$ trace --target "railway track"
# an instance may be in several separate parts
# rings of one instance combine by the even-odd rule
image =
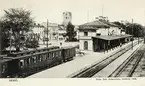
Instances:
[[[142,46],[144,47],[142,47],[136,52],[132,55],[118,67],[111,75],[108,76],[110,77],[132,77],[132,76],[136,69],[139,63],[144,55],[145,49],[145,45]]]
[[[120,50],[116,52],[112,55],[109,56],[101,61],[90,66],[85,68],[78,73],[74,73],[74,74],[67,76],[70,78],[80,78],[87,77],[91,77],[97,73],[111,63],[126,52],[127,51],[132,48],[132,44],[128,45],[127,47]],[[135,42],[133,46],[137,45],[139,43]]]

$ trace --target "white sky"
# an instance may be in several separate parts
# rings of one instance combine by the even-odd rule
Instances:
[[[82,24],[87,22],[87,11],[89,14],[89,21],[91,21],[95,19],[95,17],[102,15],[102,3],[104,6],[104,16],[108,16],[109,20],[112,21],[119,20],[117,21],[123,20],[127,20],[131,22],[132,17],[133,18],[135,23],[136,22],[145,25],[145,0],[0,0],[0,17],[3,16],[4,12],[3,11],[4,9],[15,8],[23,7],[23,8],[31,10],[33,14],[33,17],[35,17],[35,21],[40,22],[38,23],[45,22],[47,18],[50,22],[57,23],[62,23],[62,14],[65,10],[66,11],[72,12],[72,23],[77,25]]]

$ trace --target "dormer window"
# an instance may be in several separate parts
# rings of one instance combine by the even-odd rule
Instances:
[[[88,32],[84,32],[84,36],[88,36]]]
[[[102,33],[97,33],[96,36],[100,36],[101,34]]]

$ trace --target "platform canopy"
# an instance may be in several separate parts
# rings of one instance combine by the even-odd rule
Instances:
[[[92,37],[93,38],[106,40],[114,40],[123,38],[132,37],[132,35],[131,35],[125,34],[127,35],[116,35],[112,36],[104,35]]]

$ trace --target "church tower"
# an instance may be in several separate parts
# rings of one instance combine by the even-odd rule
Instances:
[[[65,27],[69,24],[68,23],[72,21],[72,13],[70,12],[63,12],[63,24]]]

